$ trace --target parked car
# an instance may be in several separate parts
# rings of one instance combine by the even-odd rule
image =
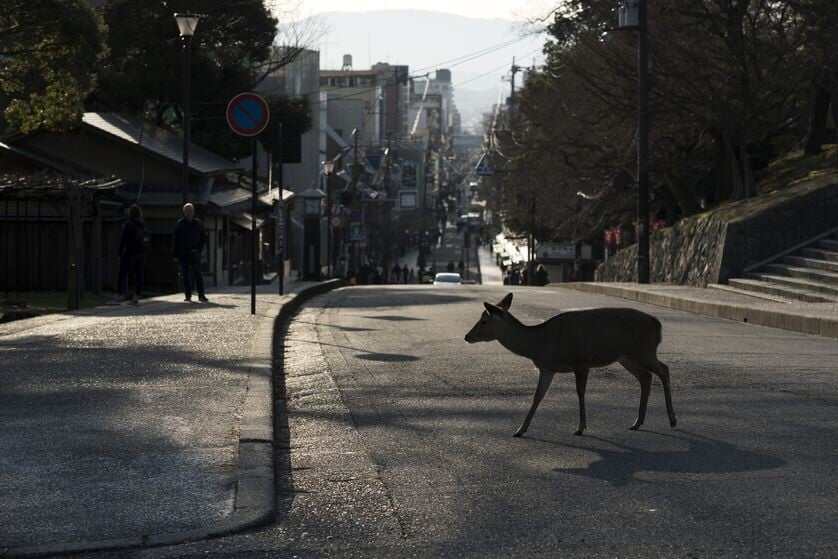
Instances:
[[[459,273],[437,273],[433,281],[433,285],[462,285],[462,279]]]

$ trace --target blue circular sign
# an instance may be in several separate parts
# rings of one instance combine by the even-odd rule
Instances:
[[[236,95],[228,104],[226,114],[228,125],[234,133],[247,137],[256,136],[264,130],[269,121],[269,108],[265,99],[258,94],[247,92]]]

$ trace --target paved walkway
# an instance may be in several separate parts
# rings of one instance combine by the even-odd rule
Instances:
[[[274,285],[260,286],[256,317],[250,315],[250,291],[239,287],[209,294],[210,304],[184,303],[181,295],[145,300],[139,305],[99,308],[72,314],[47,316],[0,325],[0,449],[0,548],[132,537],[205,527],[226,518],[233,508],[238,461],[238,446],[254,333],[274,318],[281,300]],[[293,292],[309,284],[293,282],[288,286]]]
[[[571,283],[553,284],[554,287],[567,287],[590,293],[614,296],[641,302],[694,313],[805,333],[838,338],[838,304],[833,303],[773,302],[764,299],[717,289],[664,284],[641,285],[630,283]]]
[[[501,269],[496,264],[495,259],[490,250],[490,249],[485,246],[481,246],[478,250],[482,283],[484,285],[503,285],[503,281]]]

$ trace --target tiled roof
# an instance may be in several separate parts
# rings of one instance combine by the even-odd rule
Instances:
[[[24,149],[0,142],[0,155],[11,157],[13,162],[16,158],[27,163],[27,165],[19,166],[13,164],[4,169],[0,170],[0,195],[15,194],[21,196],[40,194],[61,194],[70,186],[74,185],[86,190],[112,190],[124,184],[123,180],[112,177],[81,176],[68,173],[56,168],[52,168],[48,162]]]
[[[182,162],[183,138],[175,133],[139,120],[114,113],[101,113],[89,112],[84,114],[83,120],[84,124],[100,131],[148,150],[175,162]],[[203,174],[211,174],[239,168],[231,161],[193,143],[190,149],[190,168],[196,172]]]
[[[33,173],[19,172],[6,172],[0,173],[0,195],[9,194],[29,195],[55,193],[64,193],[69,186],[74,185],[86,190],[112,190],[124,184],[121,179],[98,179],[82,180],[70,178],[55,171],[44,170]]]

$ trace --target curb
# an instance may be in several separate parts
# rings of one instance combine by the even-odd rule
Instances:
[[[601,283],[565,283],[554,285],[588,293],[612,296],[644,303],[692,313],[792,331],[834,338],[838,338],[838,319],[795,313],[790,313],[771,308],[757,308],[729,303],[716,303],[693,298],[641,291],[630,288]]]
[[[292,316],[307,301],[326,292],[348,285],[344,279],[333,279],[316,284],[284,296],[281,302],[270,304],[266,315],[274,314],[274,318],[260,321],[250,348],[250,359],[245,366],[248,371],[248,377],[244,408],[239,435],[239,459],[234,508],[230,516],[210,526],[183,531],[86,542],[50,544],[12,548],[0,548],[0,557],[29,558],[77,553],[167,546],[226,536],[273,522],[276,512],[274,458],[273,402],[274,342],[278,325]]]

